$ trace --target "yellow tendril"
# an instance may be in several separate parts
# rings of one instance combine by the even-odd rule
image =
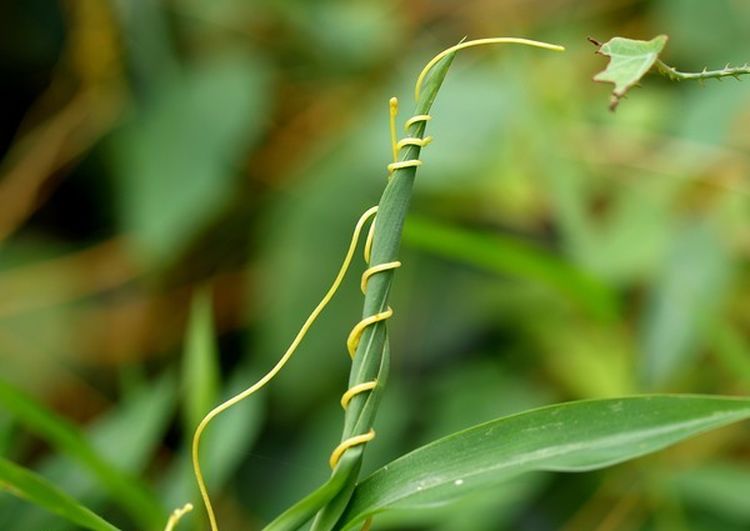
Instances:
[[[342,408],[346,410],[351,399],[358,394],[372,390],[377,386],[377,380],[371,380],[373,381],[364,382],[360,384],[353,386],[349,389],[342,395],[341,402]]]
[[[197,484],[207,513],[212,531],[218,531],[218,526],[202,472],[199,459],[201,438],[208,425],[215,417],[253,394],[270,382],[287,363],[317,318],[336,293],[351,263],[363,227],[377,212],[378,206],[367,210],[359,219],[354,229],[349,247],[341,266],[330,288],[308,317],[283,355],[267,373],[253,385],[212,409],[199,423],[194,433],[192,447],[192,461]],[[419,75],[415,87],[415,96],[418,101],[421,87],[429,71],[443,58],[452,53],[466,48],[483,45],[508,43],[532,46],[562,52],[564,47],[527,39],[506,37],[481,39],[460,43],[441,52],[429,61]],[[389,175],[399,169],[422,165],[421,160],[415,159],[398,161],[398,153],[406,146],[424,147],[432,141],[432,137],[419,138],[411,136],[398,140],[396,130],[396,119],[398,112],[398,101],[396,97],[389,99],[389,123],[393,161],[388,166]],[[392,316],[393,311],[389,306],[386,310],[364,318],[354,326],[347,339],[348,354],[353,358],[362,335],[367,327]],[[349,448],[371,441],[375,436],[375,431],[371,429],[366,433],[350,437],[341,442],[333,451],[329,459],[330,468],[335,468],[341,457]],[[342,394],[341,403],[345,410],[352,399],[357,394],[371,391],[377,387],[377,379],[355,385]],[[394,261],[369,267],[362,275],[361,288],[364,294],[369,279],[375,274],[400,267],[402,262]],[[172,531],[182,517],[194,508],[190,503],[172,512],[164,531]],[[365,263],[370,263],[375,224],[373,219],[366,239],[364,253]],[[427,122],[433,118],[427,114],[411,116],[405,123],[405,130],[420,122]],[[362,529],[369,529],[372,519],[368,519]]]
[[[486,38],[463,42],[449,48],[439,53],[429,61],[418,76],[415,86],[415,98],[418,102],[422,85],[428,73],[441,59],[454,52],[471,47],[495,44],[518,44],[547,49],[554,51],[564,51],[565,47],[561,46],[523,38],[507,37],[500,37],[496,38]]]
[[[398,113],[398,100],[396,97],[392,97],[389,101],[389,125],[392,151],[393,161],[396,162],[398,157],[397,136],[396,122],[396,118]]]
[[[171,514],[165,527],[164,531],[173,531],[176,526],[184,515],[192,511],[194,506],[190,503],[186,503],[182,508],[175,509]]]
[[[206,509],[212,531],[219,531],[215,515],[200,466],[199,454],[201,437],[207,426],[215,417],[253,394],[273,379],[289,360],[314,322],[336,293],[351,263],[364,224],[377,213],[377,206],[369,209],[360,217],[353,232],[350,244],[342,264],[330,288],[308,317],[284,354],[272,369],[253,385],[245,390],[212,409],[200,422],[194,433],[192,448],[192,461],[197,484]]]
[[[350,448],[367,442],[371,440],[375,437],[375,433],[373,429],[371,429],[366,433],[351,437],[343,441],[335,448],[330,457],[329,462],[330,467],[334,469],[343,454]]]
[[[360,341],[362,335],[366,328],[371,325],[389,318],[393,315],[393,310],[389,306],[386,310],[370,316],[366,317],[356,324],[350,333],[347,340],[347,347],[351,358],[353,359]]]

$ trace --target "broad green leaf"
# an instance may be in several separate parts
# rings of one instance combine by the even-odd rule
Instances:
[[[129,476],[100,456],[76,426],[38,403],[31,397],[0,380],[0,406],[8,410],[19,422],[43,439],[58,451],[72,458],[91,472],[114,500],[144,529],[156,528],[164,524],[165,512],[156,500],[155,496],[140,482]]]
[[[598,53],[610,57],[610,61],[605,70],[597,74],[594,78],[595,81],[614,83],[615,87],[612,93],[612,98],[610,108],[614,109],[622,98],[632,86],[636,85],[645,74],[653,67],[666,44],[668,39],[667,35],[660,35],[648,41],[643,41],[617,37],[610,40],[599,47]]]
[[[693,395],[645,395],[615,399],[583,401],[550,406],[484,423],[431,443],[388,464],[364,480],[357,488],[350,504],[340,522],[341,528],[350,529],[369,516],[386,510],[428,508],[458,500],[466,494],[491,488],[527,471],[585,471],[605,467],[661,449],[691,436],[750,417],[750,399]]]
[[[404,240],[408,245],[452,259],[467,263],[493,273],[523,278],[542,284],[556,291],[597,317],[610,318],[617,312],[617,300],[607,286],[548,251],[516,238],[499,234],[490,234],[475,232],[417,217],[410,216],[404,227]]]
[[[0,491],[6,491],[60,516],[84,528],[99,531],[117,531],[116,527],[110,524],[40,476],[1,457],[0,458]]]
[[[219,380],[218,351],[216,343],[210,289],[206,287],[197,291],[193,297],[185,341],[183,369],[183,400],[186,432],[191,434],[205,414],[215,405]]]

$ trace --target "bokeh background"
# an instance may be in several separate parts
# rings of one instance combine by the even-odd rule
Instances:
[[[397,94],[408,117],[416,74],[431,56],[461,39],[505,35],[524,36],[564,44],[566,54],[507,46],[465,52],[457,58],[433,110],[433,144],[425,150],[392,298],[392,374],[365,465],[368,471],[421,444],[475,423],[552,402],[653,391],[747,394],[750,390],[750,126],[750,80],[677,85],[652,75],[612,113],[607,110],[610,86],[590,82],[606,62],[585,38],[670,36],[665,60],[683,70],[697,70],[750,60],[750,4],[739,0],[317,0],[73,0],[0,3],[0,376],[5,385],[24,392],[76,426],[102,457],[131,475],[164,512],[196,497],[187,452],[193,426],[211,404],[250,383],[274,363],[333,278],[358,215],[379,200],[389,156],[387,100]],[[750,527],[750,426],[724,428],[648,458],[592,474],[532,476],[441,510],[376,519],[376,529],[504,530],[738,530]],[[350,369],[344,339],[361,312],[359,256],[353,272],[286,370],[264,391],[217,422],[204,443],[204,462],[224,530],[256,529],[328,477],[327,456],[339,438],[342,416],[338,401]],[[0,453],[35,470],[127,529],[140,529],[129,508],[96,481],[90,470],[1,407]],[[24,531],[71,529],[61,521],[0,492],[0,528]],[[180,528],[204,529],[199,510]]]

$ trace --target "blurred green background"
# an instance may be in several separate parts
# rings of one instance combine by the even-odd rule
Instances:
[[[161,512],[197,498],[187,452],[193,427],[208,407],[253,381],[274,363],[333,278],[357,217],[379,199],[389,155],[387,98],[397,94],[408,117],[415,77],[428,58],[464,37],[522,36],[564,44],[565,55],[508,46],[465,52],[457,58],[433,110],[433,144],[425,150],[392,298],[392,374],[364,466],[369,470],[421,444],[475,423],[552,402],[653,391],[746,394],[750,391],[750,182],[750,86],[746,80],[675,85],[651,75],[612,114],[607,110],[609,87],[590,80],[606,63],[585,38],[670,36],[665,61],[686,71],[750,60],[750,4],[737,0],[387,0],[113,0],[31,1],[0,3],[0,378],[74,423],[98,454],[128,474]],[[745,424],[719,430],[660,454],[593,474],[528,476],[503,488],[436,511],[376,518],[375,529],[508,530],[737,530],[750,528],[750,427]],[[327,454],[338,443],[343,416],[338,403],[350,369],[344,339],[361,312],[359,255],[352,274],[286,370],[266,390],[217,421],[204,441],[204,464],[223,530],[256,529],[328,477]],[[121,499],[99,485],[90,465],[8,411],[0,408],[0,453],[35,470],[126,529],[144,529]],[[0,529],[70,530],[61,520],[0,492]],[[181,524],[181,529],[205,529],[200,509]]]

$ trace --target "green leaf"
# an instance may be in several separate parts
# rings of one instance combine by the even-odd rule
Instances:
[[[176,398],[176,384],[174,376],[169,373],[154,382],[142,382],[125,393],[119,404],[97,419],[86,430],[85,436],[95,450],[112,465],[130,474],[140,475],[153,457],[174,414]],[[103,491],[92,474],[82,473],[81,468],[76,461],[65,455],[56,454],[35,464],[35,469],[59,488],[81,501],[94,510],[99,510],[107,498],[107,493]],[[12,506],[8,511],[14,511],[13,522],[20,529],[53,529],[60,531],[60,525],[56,526],[50,521],[55,517],[30,507],[15,512]],[[0,513],[5,509],[0,507]]]
[[[720,309],[722,301],[726,293],[731,270],[730,257],[721,240],[721,234],[713,227],[704,223],[693,223],[677,233],[664,265],[658,275],[647,300],[645,317],[640,334],[641,349],[644,355],[642,366],[644,383],[651,388],[658,388],[692,365],[698,352],[704,344],[707,330]]]
[[[198,290],[193,296],[185,343],[183,374],[183,398],[186,433],[191,434],[200,421],[216,403],[219,380],[218,351],[216,343],[210,289],[204,288]]]
[[[550,406],[491,421],[441,439],[414,451],[379,469],[359,485],[346,512],[340,521],[340,527],[348,529],[372,515],[386,510],[428,508],[454,501],[469,493],[487,489],[528,471],[585,471],[605,467],[661,449],[691,436],[750,417],[750,399],[693,395],[646,395],[616,399],[582,401]]]
[[[593,315],[604,319],[611,318],[617,314],[617,300],[614,293],[604,284],[544,249],[516,238],[499,234],[484,234],[414,216],[410,216],[404,227],[404,242],[414,247],[455,260],[467,263],[493,273],[523,278],[546,286],[563,295]]]
[[[112,525],[85,507],[79,504],[76,500],[57,488],[42,477],[1,457],[0,458],[0,491],[4,490],[18,497],[25,499],[34,504],[60,516],[84,528],[99,531],[117,531],[116,527]]]
[[[598,53],[610,57],[610,61],[605,70],[599,73],[594,77],[594,81],[614,83],[615,87],[612,93],[612,98],[610,108],[614,109],[630,88],[637,84],[644,75],[653,67],[666,44],[668,39],[667,35],[660,35],[648,41],[645,41],[616,37],[599,46]]]
[[[264,409],[262,396],[253,396],[251,400],[246,400],[216,417],[204,435],[201,451],[201,460],[204,476],[209,489],[218,491],[228,480],[251,449],[260,430]],[[192,427],[186,434],[184,445],[180,457],[174,461],[173,466],[164,476],[164,481],[160,490],[167,506],[178,506],[198,496],[190,454],[193,431]],[[219,396],[221,402],[237,394],[259,378],[257,372],[244,368],[235,371],[224,391]]]
[[[750,506],[747,495],[750,490],[750,466],[737,462],[716,462],[700,466],[696,468],[679,472],[668,480],[668,485],[684,500],[692,507],[704,508],[714,514],[721,514],[732,520],[746,525],[750,525]]]
[[[93,474],[113,499],[139,524],[139,528],[145,529],[158,528],[165,521],[166,513],[157,501],[153,493],[136,479],[126,474],[99,455],[75,425],[49,410],[21,391],[0,380],[0,407],[4,407],[22,424],[49,443],[53,448],[75,460]]]
[[[148,105],[143,105],[132,123],[113,140],[119,189],[118,213],[123,231],[129,234],[142,260],[149,264],[162,265],[184,250],[195,236],[211,222],[232,197],[236,183],[237,167],[250,146],[259,138],[268,109],[268,76],[264,64],[246,53],[229,51],[202,61],[170,76]]]

